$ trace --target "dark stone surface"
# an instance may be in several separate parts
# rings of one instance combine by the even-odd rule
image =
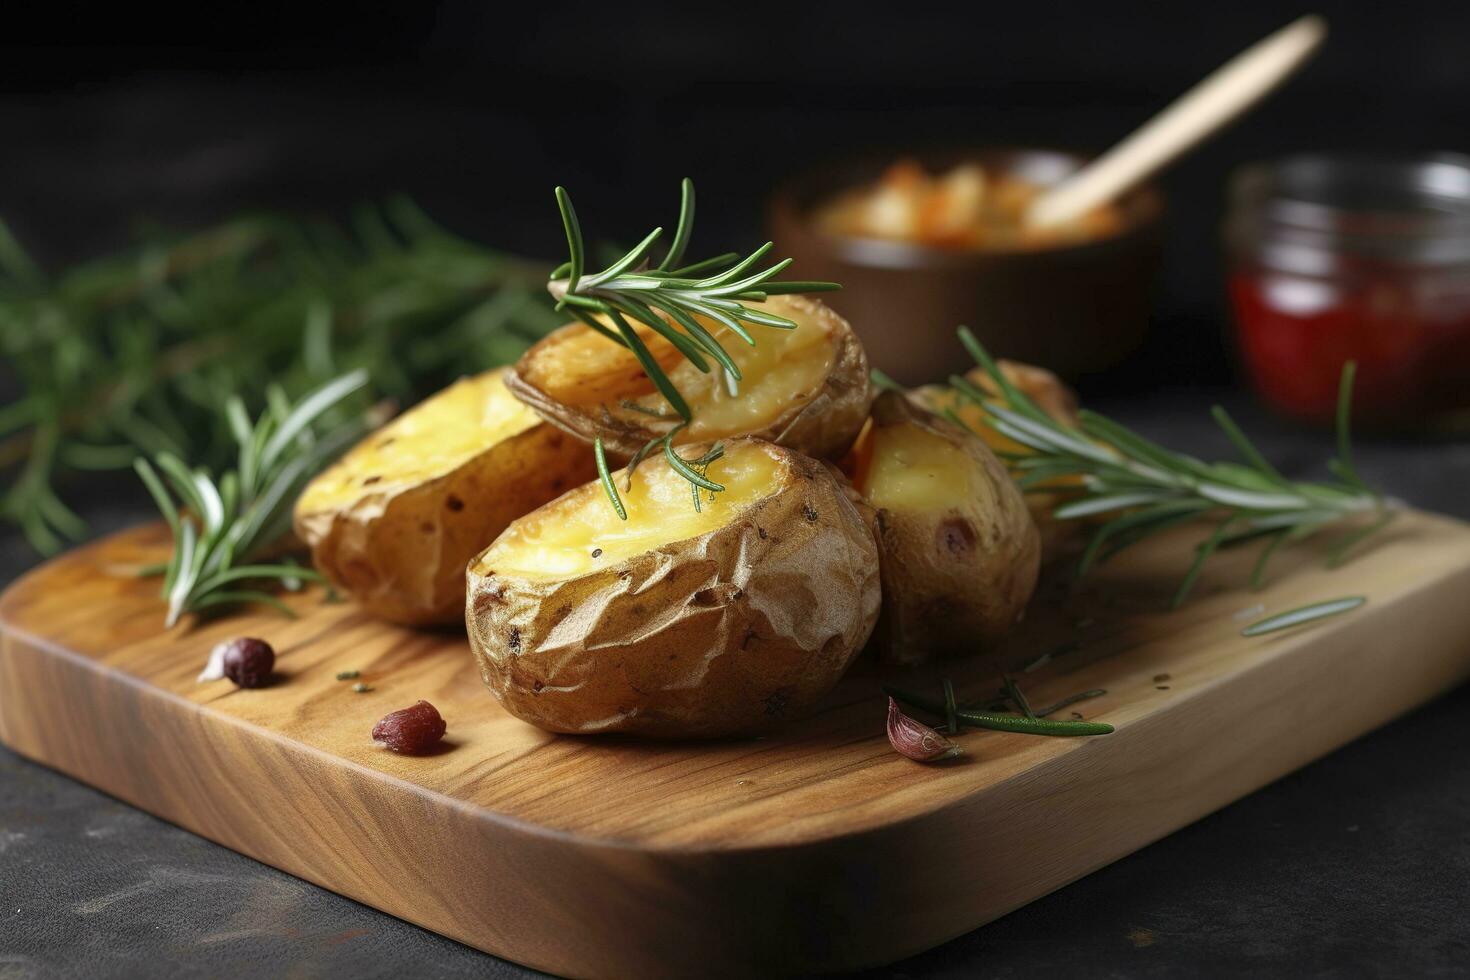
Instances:
[[[1030,976],[1040,973],[1092,976],[1456,976],[1470,968],[1470,852],[1470,773],[1461,750],[1470,687],[1456,692],[1164,840],[980,930],[872,975],[893,977]],[[529,972],[374,911],[209,843],[42,767],[0,749],[0,980],[37,977],[526,976]],[[1360,466],[1369,479],[1417,505],[1470,517],[1470,444],[1371,443],[1360,447]],[[1227,451],[1223,441],[1205,422],[1209,393],[1165,392],[1106,408],[1161,440],[1206,456]],[[1288,430],[1242,405],[1239,416],[1286,471],[1302,475],[1330,448],[1323,434]],[[100,531],[147,516],[143,509],[101,501],[88,510]],[[3,571],[8,580],[33,560],[14,535],[4,538]],[[1309,699],[1294,710],[1316,711]]]

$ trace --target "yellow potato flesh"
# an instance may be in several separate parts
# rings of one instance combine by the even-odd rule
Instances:
[[[694,509],[690,483],[675,472],[660,455],[644,461],[635,471],[630,489],[626,489],[622,472],[613,475],[629,519],[619,520],[600,482],[589,483],[513,523],[479,559],[474,570],[534,579],[558,579],[578,575],[675,542],[693,538],[730,523],[745,508],[774,492],[782,464],[758,446],[745,443],[732,446],[728,454],[710,465],[705,476],[726,488],[712,497],[702,490],[699,512]]]
[[[540,423],[540,419],[508,391],[503,382],[504,368],[459,381],[392,421],[346,455],[340,463],[309,485],[297,509],[306,513],[338,508],[364,494],[423,483],[450,472],[471,457]]]
[[[713,320],[695,317],[726,351],[742,373],[737,395],[729,394],[723,371],[715,360],[705,355],[711,370],[705,375],[647,326],[633,325],[692,409],[694,420],[679,436],[678,442],[698,442],[761,429],[795,406],[809,401],[819,390],[832,367],[834,352],[830,330],[819,320],[791,304],[748,303],[750,307],[794,320],[799,325],[792,331],[756,324],[741,324],[757,343],[753,346]],[[633,370],[638,370],[632,355],[589,330],[586,334],[557,348],[557,374],[565,378],[619,377],[621,372],[609,371],[609,361],[628,362]],[[641,377],[637,380],[642,394],[626,399],[631,403],[656,414],[673,416],[672,407]],[[593,404],[616,394],[589,384],[575,404]]]
[[[974,499],[979,493],[974,485],[978,475],[973,459],[953,443],[916,426],[903,424],[874,428],[872,454],[859,490],[875,508],[903,511],[928,511],[944,509],[960,499]]]

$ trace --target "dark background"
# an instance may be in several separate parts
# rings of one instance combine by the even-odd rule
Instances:
[[[499,5],[467,2],[336,5],[268,2],[169,9],[73,2],[23,8],[11,0],[0,13],[0,214],[50,268],[121,245],[141,218],[189,228],[258,206],[343,214],[353,205],[404,190],[450,228],[488,244],[552,260],[563,247],[550,188],[568,185],[592,237],[628,240],[672,218],[676,179],[693,175],[702,191],[698,248],[747,247],[762,239],[761,203],[781,177],[833,156],[943,142],[1042,144],[1099,151],[1212,68],[1304,10],[1267,3],[913,3],[863,10],[857,5]],[[1470,955],[1470,838],[1463,831],[1470,779],[1459,750],[1470,689],[1466,688],[1173,836],[979,931],[883,972],[888,976],[1463,975]],[[238,857],[0,750],[0,977],[281,975],[522,976],[521,971]],[[1324,434],[1282,426],[1225,386],[1232,379],[1218,237],[1226,175],[1244,161],[1323,149],[1470,150],[1470,3],[1319,4],[1332,29],[1325,51],[1289,87],[1166,175],[1171,217],[1165,275],[1152,340],[1128,370],[1091,382],[1103,409],[1167,443],[1208,456],[1229,451],[1203,409],[1221,395],[1286,473],[1303,476],[1330,450]],[[1470,517],[1470,444],[1422,446],[1378,440],[1361,447],[1360,466],[1371,481],[1415,504]],[[126,478],[131,502],[98,485],[85,512],[99,532],[146,518],[147,506]],[[14,531],[0,535],[0,582],[34,561]]]
[[[758,243],[763,200],[780,178],[829,157],[937,143],[1032,144],[1101,151],[1215,66],[1304,10],[1269,2],[799,4],[512,4],[450,0],[439,3],[328,5],[278,2],[157,9],[75,2],[11,10],[0,46],[0,214],[49,265],[119,244],[139,216],[188,227],[261,205],[342,213],[353,204],[407,191],[447,226],[490,245],[550,259],[563,247],[550,191],[559,182],[573,190],[590,237],[626,241],[673,217],[677,178],[690,174],[701,188],[701,238],[711,250]],[[1154,340],[1117,380],[1133,388],[1157,378],[1218,383],[1231,378],[1218,242],[1226,176],[1240,163],[1308,149],[1470,150],[1470,3],[1320,4],[1332,27],[1327,47],[1287,89],[1173,169],[1163,181],[1171,202],[1170,238]]]

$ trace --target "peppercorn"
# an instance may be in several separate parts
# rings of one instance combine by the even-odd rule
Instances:
[[[241,688],[256,688],[264,686],[270,681],[275,661],[275,654],[269,643],[257,638],[241,637],[224,644],[221,660],[223,674]]]

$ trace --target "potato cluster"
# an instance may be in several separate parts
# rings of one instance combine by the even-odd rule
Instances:
[[[865,352],[847,322],[819,301],[778,295],[760,306],[799,325],[792,331],[764,330],[753,347],[727,335],[719,323],[703,323],[734,357],[744,378],[733,392],[719,371],[702,374],[661,337],[641,324],[635,328],[694,410],[683,428],[630,353],[582,324],[566,325],[531,348],[515,366],[460,381],[371,435],[310,485],[296,507],[296,529],[324,576],[375,614],[408,625],[464,622],[486,686],[512,715],[553,732],[712,737],[756,731],[812,709],[867,646],[897,664],[978,652],[1017,622],[1034,588],[1044,542],[1025,500],[968,415],[978,407],[948,405],[937,389],[875,397]],[[588,443],[600,438],[611,460],[623,464],[672,432],[672,451],[691,461],[720,446],[700,470],[723,491],[698,490],[657,451],[610,475],[626,517],[614,512]],[[1053,377],[1012,365],[1042,403],[1070,413],[1070,397]]]

